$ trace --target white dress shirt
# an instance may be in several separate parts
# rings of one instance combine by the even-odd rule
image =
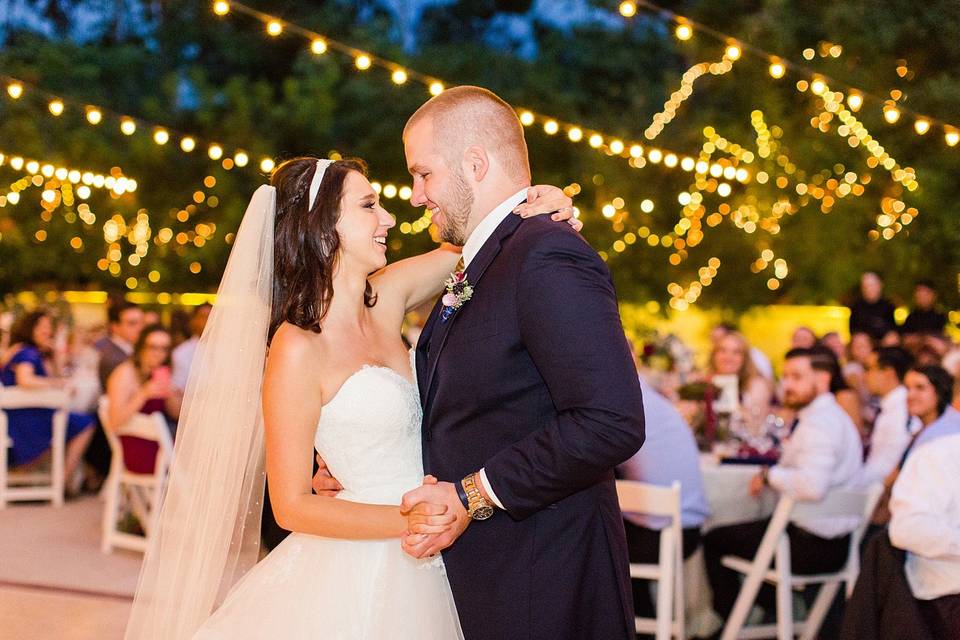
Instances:
[[[862,465],[862,446],[856,426],[830,393],[823,393],[798,413],[798,422],[791,436],[785,441],[779,463],[769,470],[769,484],[777,491],[801,501],[818,502],[832,489],[855,488]],[[852,532],[859,524],[860,518],[821,518],[794,519],[796,525],[822,538],[835,538]]]
[[[960,435],[949,435],[926,443],[912,450],[893,487],[890,505],[891,516],[889,531],[892,544],[908,552],[905,568],[908,581],[915,597],[922,600],[931,600],[946,595],[960,593],[960,480]]]
[[[642,448],[633,456],[617,467],[624,479],[668,487],[676,480],[681,483],[681,519],[683,528],[700,527],[710,514],[705,494],[699,460],[699,452],[691,429],[678,411],[667,399],[641,379],[642,400],[646,426],[646,437]],[[627,513],[623,516],[632,523],[649,529],[660,530],[669,525],[669,518]]]
[[[171,358],[172,360],[172,383],[174,387],[182,391],[185,390],[191,365],[200,339],[194,336],[182,343],[173,350]]]
[[[495,208],[478,224],[465,243],[462,249],[462,257],[465,270],[504,219],[512,213],[515,208],[527,199],[529,187],[525,187],[503,202]],[[488,495],[500,510],[505,508],[493,490],[483,468],[479,473],[481,482]]]
[[[907,390],[903,385],[899,385],[884,396],[880,401],[880,411],[876,419],[870,438],[870,450],[860,475],[859,485],[865,487],[877,482],[883,482],[886,478],[899,464],[915,430],[917,420],[910,417],[907,406]]]

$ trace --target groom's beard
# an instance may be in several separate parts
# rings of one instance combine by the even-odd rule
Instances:
[[[466,231],[474,200],[474,195],[462,172],[458,169],[452,172],[453,183],[446,204],[441,204],[441,209],[444,219],[444,223],[440,229],[440,237],[442,241],[450,243],[456,246],[462,246],[467,242]]]

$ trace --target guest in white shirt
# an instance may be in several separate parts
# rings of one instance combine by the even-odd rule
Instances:
[[[767,484],[779,493],[804,501],[819,501],[831,490],[854,486],[861,469],[862,451],[860,439],[854,424],[830,393],[831,371],[834,365],[832,353],[825,354],[817,349],[792,349],[786,356],[782,380],[786,405],[798,412],[778,464],[757,474],[750,484],[750,495],[759,496]],[[849,534],[857,527],[858,519],[830,518],[797,519],[788,525],[793,573],[804,575],[837,571],[846,563],[849,545]],[[713,609],[725,619],[732,609],[740,587],[737,573],[723,566],[722,557],[732,554],[749,560],[754,557],[769,523],[769,519],[713,529],[703,539],[708,578],[713,592]],[[757,603],[767,611],[772,611],[775,603],[773,589],[767,585],[759,593]]]
[[[189,325],[191,333],[191,337],[176,347],[172,354],[172,385],[181,391],[185,390],[191,365],[201,336],[208,320],[212,307],[209,303],[203,303],[195,307],[191,315]]]
[[[644,412],[646,419],[646,439],[642,448],[633,456],[617,468],[618,475],[624,479],[668,487],[678,480],[681,485],[681,522],[683,529],[683,557],[688,558],[700,547],[701,527],[709,514],[699,463],[699,452],[690,427],[679,413],[667,399],[641,380]],[[654,564],[659,561],[659,547],[660,531],[669,524],[669,518],[626,513],[624,517],[630,561],[635,563]],[[648,580],[633,580],[635,615],[643,617],[656,617]]]
[[[894,347],[885,347],[873,352],[866,371],[866,385],[871,394],[879,399],[880,410],[870,435],[868,454],[860,476],[860,484],[865,487],[885,480],[889,474],[897,468],[909,443],[916,426],[916,419],[909,414],[907,402],[907,388],[903,385],[904,378],[912,363],[913,358],[905,349]]]
[[[908,552],[905,567],[906,576],[914,597],[920,601],[920,609],[933,636],[937,638],[960,638],[960,480],[960,434],[944,436],[916,447],[904,466],[894,486],[890,504],[891,518],[889,530],[892,544]]]

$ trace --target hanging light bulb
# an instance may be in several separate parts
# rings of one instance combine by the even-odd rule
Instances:
[[[372,61],[370,57],[365,54],[361,54],[356,57],[355,62],[356,67],[361,70],[366,70],[370,68]]]
[[[534,114],[529,111],[525,111],[521,112],[519,119],[521,123],[525,126],[529,126],[533,124],[535,120]]]
[[[622,1],[619,6],[619,11],[622,16],[629,18],[635,16],[637,11],[637,6],[635,2],[631,1]]]
[[[583,137],[583,133],[581,129],[577,127],[572,127],[568,132],[568,138],[573,142],[579,142]]]
[[[786,69],[783,63],[777,59],[774,59],[771,63],[769,67],[769,72],[772,77],[776,79],[782,78],[785,74]]]
[[[64,109],[64,103],[57,98],[49,103],[48,107],[50,112],[55,116],[59,116],[63,113]]]
[[[900,111],[893,104],[888,104],[884,106],[883,112],[885,120],[890,124],[895,124],[899,120],[900,116]]]
[[[686,41],[690,39],[693,34],[693,30],[690,25],[685,23],[681,23],[676,27],[675,31],[675,35],[678,39],[682,41]]]
[[[948,129],[945,134],[945,141],[948,146],[953,147],[957,145],[960,140],[960,133],[955,129]]]
[[[195,140],[191,137],[187,136],[182,139],[180,145],[182,150],[187,153],[192,152],[195,148],[196,144]]]
[[[396,69],[392,74],[391,78],[394,83],[398,85],[401,85],[407,82],[408,76],[405,70],[401,69]]]
[[[851,92],[847,99],[847,103],[851,110],[855,112],[860,110],[862,106],[863,102],[863,96],[860,94],[855,92]]]
[[[120,128],[122,133],[129,136],[134,134],[136,130],[136,123],[132,119],[128,118],[122,119]]]
[[[438,81],[435,81],[430,83],[429,90],[430,94],[434,96],[440,95],[444,90],[444,84]]]
[[[161,145],[166,144],[169,140],[169,133],[164,129],[159,127],[154,130],[153,138],[156,144]]]
[[[15,100],[20,98],[23,94],[24,89],[23,85],[17,82],[13,82],[7,85],[7,92],[10,97]]]
[[[915,130],[918,135],[925,135],[930,129],[931,124],[930,121],[924,118],[919,118],[915,121],[914,126]]]
[[[314,54],[319,55],[323,54],[328,50],[328,46],[325,40],[321,38],[317,38],[312,41],[311,46],[311,50]]]
[[[549,135],[553,135],[557,133],[559,129],[559,124],[554,120],[548,120],[544,125],[544,131]]]
[[[213,9],[214,13],[219,16],[227,15],[230,11],[230,6],[228,2],[223,0],[219,0],[216,2],[214,2]]]
[[[725,53],[727,58],[733,61],[737,60],[742,56],[742,51],[740,47],[735,43],[731,43],[726,49]]]
[[[98,109],[94,107],[87,108],[86,117],[89,123],[93,125],[98,125],[102,120],[102,112]]]
[[[275,20],[268,21],[267,28],[267,32],[270,36],[275,37],[279,36],[283,31],[283,25],[279,21]]]

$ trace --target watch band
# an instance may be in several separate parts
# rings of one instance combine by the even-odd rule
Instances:
[[[463,482],[455,482],[456,487],[458,496],[463,505],[466,510],[470,509],[468,496],[463,486]]]

